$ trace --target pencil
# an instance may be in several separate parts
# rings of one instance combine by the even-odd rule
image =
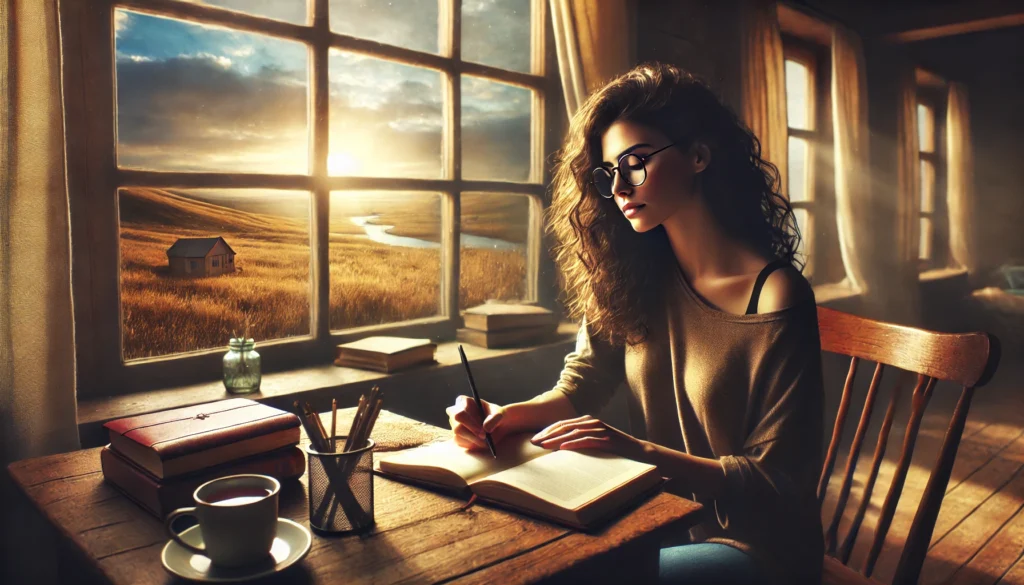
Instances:
[[[331,438],[330,443],[332,452],[336,452],[337,448],[336,439],[337,406],[337,400],[332,398],[332,408],[331,431]]]
[[[461,344],[458,347],[461,360],[465,367],[469,383],[476,403],[480,413],[481,423],[486,418],[486,414],[471,372],[468,362]],[[485,437],[486,443],[493,457],[497,458],[495,445],[489,432],[485,432]]]

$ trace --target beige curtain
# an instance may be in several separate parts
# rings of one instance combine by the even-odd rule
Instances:
[[[572,116],[590,93],[612,78],[625,72],[633,66],[635,58],[635,4],[630,0],[550,0],[558,64],[568,115]]]
[[[0,0],[0,463],[51,453],[73,450],[79,447],[76,419],[68,203],[64,175],[63,134],[57,9],[55,0]],[[0,470],[0,540],[0,582],[56,582],[50,535]]]
[[[919,138],[917,123],[917,86],[913,68],[909,67],[903,69],[899,82],[897,121],[897,246],[899,260],[910,265],[910,269],[916,274],[920,241],[920,171]]]
[[[873,208],[871,196],[868,143],[866,81],[863,50],[860,40],[855,34],[841,26],[836,26],[833,33],[832,52],[832,94],[835,176],[836,216],[840,248],[848,285],[866,295],[870,294],[872,244]]]
[[[974,238],[973,223],[974,209],[974,178],[973,149],[970,130],[970,118],[966,86],[960,83],[953,82],[949,85],[946,128],[947,170],[947,202],[949,225],[949,245],[953,262],[966,269],[971,273],[976,273],[978,268]]]
[[[784,55],[775,1],[755,0],[743,3],[742,24],[743,28],[742,41],[742,116],[749,127],[762,143],[762,158],[776,165],[782,178],[781,193],[788,193],[786,177],[788,173],[788,135],[785,84]]]

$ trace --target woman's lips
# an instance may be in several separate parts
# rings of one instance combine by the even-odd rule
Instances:
[[[623,212],[626,218],[631,218],[638,214],[646,205],[642,204],[637,206],[626,209]]]

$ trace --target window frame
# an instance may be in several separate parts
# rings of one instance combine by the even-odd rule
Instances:
[[[223,347],[125,362],[122,358],[122,320],[120,298],[120,251],[117,191],[122,187],[295,189],[311,193],[310,236],[310,335],[260,342],[264,371],[282,371],[331,361],[335,345],[371,334],[451,339],[462,321],[458,310],[461,196],[465,192],[524,195],[529,198],[529,226],[526,250],[526,300],[549,304],[555,300],[553,276],[541,254],[543,211],[548,202],[549,167],[545,163],[559,135],[551,121],[557,121],[560,91],[550,20],[545,0],[531,0],[531,74],[461,60],[461,0],[439,0],[439,54],[427,53],[333,32],[329,24],[329,0],[307,0],[308,24],[300,25],[210,6],[174,0],[66,0],[59,3],[65,119],[67,180],[74,251],[72,270],[75,311],[77,392],[83,396],[111,395],[216,381],[220,376]],[[310,168],[307,174],[154,171],[117,167],[114,17],[116,7],[302,42],[309,48],[307,98]],[[439,315],[433,317],[339,331],[330,329],[329,200],[332,191],[403,190],[441,193],[442,227]],[[329,144],[329,51],[333,47],[441,72],[443,84],[442,178],[434,179],[330,176],[327,171]],[[462,179],[460,76],[467,74],[532,90],[530,164],[528,182]]]
[[[794,60],[807,67],[811,94],[809,100],[811,129],[792,128],[786,119],[786,150],[791,136],[807,139],[807,158],[808,174],[806,184],[808,196],[805,201],[789,202],[794,209],[806,209],[809,224],[800,226],[807,257],[804,276],[813,286],[843,281],[842,266],[830,266],[827,259],[837,257],[839,244],[836,237],[835,197],[830,195],[835,188],[835,178],[825,170],[831,168],[827,161],[833,154],[831,120],[831,64],[827,57],[830,47],[821,45],[814,40],[790,33],[782,33],[782,59],[784,76],[786,60]],[[786,175],[786,200],[791,197],[788,193],[788,169],[778,170]]]
[[[920,241],[920,232],[918,240],[918,271],[922,272],[947,266],[950,259],[948,248],[948,215],[946,207],[946,191],[945,122],[946,103],[943,88],[918,86],[915,107],[915,127],[920,138],[920,130],[917,126],[917,108],[922,104],[931,110],[934,147],[931,152],[924,152],[919,138],[918,153],[919,192],[914,195],[918,198],[917,210],[919,231],[922,219],[928,219],[931,226],[930,245],[930,256],[921,258]],[[922,209],[920,189],[924,186],[924,177],[920,172],[921,162],[926,162],[933,168],[934,180],[932,187],[932,211],[927,212]]]

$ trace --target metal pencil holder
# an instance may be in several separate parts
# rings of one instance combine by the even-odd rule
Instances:
[[[310,526],[316,530],[328,533],[347,533],[363,531],[374,525],[373,473],[373,454],[374,442],[368,439],[365,447],[347,452],[324,453],[317,451],[310,445],[305,446],[308,457],[308,497]],[[343,448],[346,437],[342,436],[335,441],[339,450]]]

